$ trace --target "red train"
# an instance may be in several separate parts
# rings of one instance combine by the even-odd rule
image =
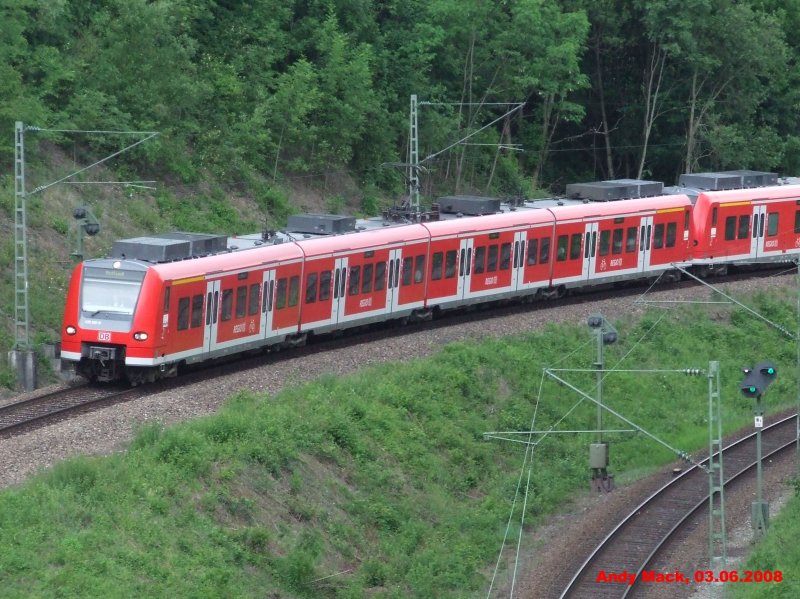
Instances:
[[[385,218],[362,221],[329,215],[301,215],[290,219],[290,232],[229,238],[181,233],[116,241],[111,257],[84,261],[75,268],[67,294],[62,335],[61,359],[74,363],[77,372],[94,381],[127,379],[134,385],[177,373],[177,367],[247,350],[302,345],[308,336],[391,319],[425,319],[438,310],[507,298],[559,297],[570,289],[653,277],[665,272],[676,274],[673,263],[705,272],[738,263],[785,261],[800,253],[800,185],[789,184],[768,173],[734,171],[684,176],[679,187],[664,189],[661,183],[625,180],[568,186],[566,198],[530,201],[513,207],[488,198],[462,197],[440,198],[439,213],[428,213],[398,224]]]

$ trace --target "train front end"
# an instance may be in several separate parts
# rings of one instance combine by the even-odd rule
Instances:
[[[78,265],[73,272],[67,295],[62,330],[61,359],[73,363],[77,373],[92,381],[109,382],[127,378],[134,384],[153,378],[150,373],[129,365],[152,362],[156,352],[155,344],[155,299],[161,292],[160,280],[147,263],[133,260],[98,259],[86,261]]]

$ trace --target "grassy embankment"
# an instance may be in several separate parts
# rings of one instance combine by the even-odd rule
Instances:
[[[585,326],[552,326],[542,334],[450,345],[432,359],[375,367],[341,379],[329,377],[267,397],[243,392],[231,399],[218,415],[165,430],[145,425],[127,452],[103,458],[78,458],[59,465],[18,488],[0,492],[0,575],[4,597],[406,597],[430,598],[484,596],[509,515],[525,450],[520,445],[482,439],[486,430],[528,430],[544,367],[579,347],[560,367],[590,367],[594,344]],[[710,359],[721,360],[725,424],[728,430],[750,422],[750,405],[738,394],[739,366],[764,358],[774,359],[782,369],[769,394],[770,410],[794,401],[794,346],[741,310],[717,307],[712,315],[694,307],[671,313],[659,323],[623,364],[629,368],[704,368]],[[701,376],[620,374],[608,377],[603,396],[610,405],[680,449],[694,450],[707,444],[707,383]],[[576,492],[587,488],[587,436],[554,435],[538,448],[525,523],[538,524]],[[628,480],[673,459],[670,453],[641,436],[611,434],[613,470]],[[545,382],[535,428],[547,429],[577,400],[570,390]],[[621,341],[608,349],[608,364],[616,363],[662,315],[654,311],[635,324],[620,326]],[[793,322],[793,303],[762,295],[751,300],[768,316],[784,324]],[[595,407],[583,404],[560,428],[594,428]],[[585,390],[592,390],[592,374],[565,375]],[[620,424],[607,417],[609,429]]]

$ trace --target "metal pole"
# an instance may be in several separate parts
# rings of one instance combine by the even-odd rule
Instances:
[[[409,146],[408,172],[409,190],[409,205],[415,212],[419,212],[419,159],[418,136],[417,95],[413,93],[410,97]]]
[[[597,340],[597,360],[596,364],[597,372],[596,376],[597,380],[596,386],[597,408],[597,442],[602,444],[602,420],[603,408],[602,387],[604,364],[603,327],[594,330]]]
[[[29,313],[28,290],[27,237],[26,210],[25,170],[24,159],[24,136],[25,126],[19,120],[15,124],[15,222],[14,226],[15,244],[15,311],[14,315],[15,325],[15,350],[27,350],[29,346]]]
[[[757,539],[765,534],[768,524],[768,504],[763,499],[762,455],[762,450],[761,433],[763,426],[764,409],[761,394],[756,399],[754,414],[755,414],[757,466],[757,500],[751,505],[751,521],[754,532],[754,537]]]
[[[796,260],[797,268],[797,303],[796,307],[797,329],[795,336],[796,354],[796,375],[797,397],[796,437],[796,465],[798,478],[800,478],[800,258]]]
[[[709,558],[711,569],[718,573],[725,566],[727,557],[727,543],[725,523],[723,469],[721,408],[719,382],[719,361],[710,361],[708,373],[709,411],[709,460],[708,464],[709,486]]]

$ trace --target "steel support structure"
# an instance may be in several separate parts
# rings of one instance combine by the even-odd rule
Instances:
[[[420,208],[419,171],[419,147],[418,124],[418,111],[417,94],[411,94],[410,99],[409,140],[408,163],[409,206],[414,212],[419,212]]]
[[[709,546],[710,566],[716,573],[725,567],[727,559],[727,540],[725,524],[723,462],[722,443],[722,423],[719,366],[719,361],[710,361],[707,376],[708,380],[709,438],[709,458],[708,469],[709,491]]]
[[[25,171],[24,162],[24,136],[25,126],[19,120],[15,124],[15,206],[14,240],[15,256],[15,309],[14,313],[15,331],[15,350],[27,350],[29,346],[29,317],[28,284],[27,240],[26,209]]]

